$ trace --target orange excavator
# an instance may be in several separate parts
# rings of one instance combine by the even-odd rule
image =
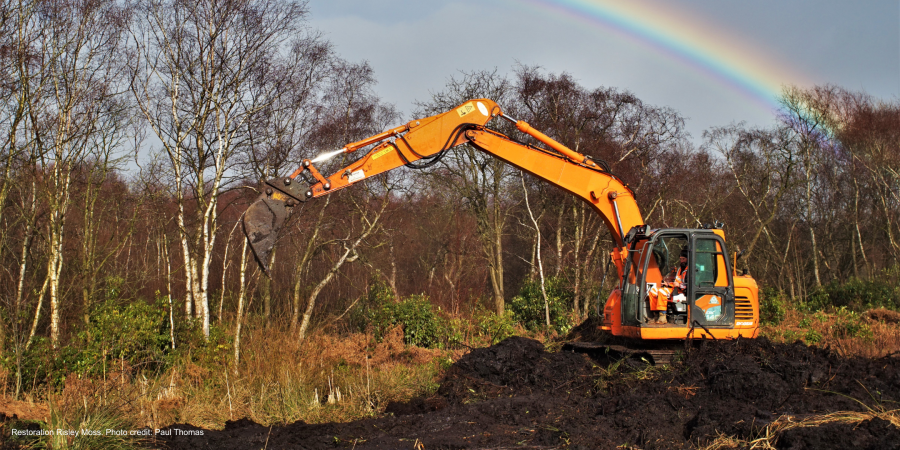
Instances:
[[[257,261],[264,270],[279,231],[295,206],[364,181],[371,177],[402,166],[426,167],[435,163],[450,149],[462,144],[468,144],[562,189],[586,202],[604,221],[612,236],[615,247],[609,252],[619,281],[606,301],[599,327],[605,334],[644,348],[661,348],[650,344],[682,342],[687,339],[717,339],[756,338],[759,326],[758,285],[750,275],[736,272],[736,257],[729,259],[722,224],[706,225],[699,228],[671,228],[653,229],[644,223],[632,190],[608,169],[605,163],[572,150],[521,121],[508,117],[493,100],[475,98],[441,114],[416,120],[303,162],[289,177],[261,181],[260,195],[244,214],[243,228]],[[372,146],[364,156],[328,177],[322,176],[314,164],[343,153],[349,153]],[[506,120],[547,147],[524,144],[485,126],[493,119]],[[650,351],[651,358],[664,359],[663,354]]]

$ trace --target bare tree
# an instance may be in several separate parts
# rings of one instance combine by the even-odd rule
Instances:
[[[803,184],[802,207],[809,233],[811,246],[809,257],[814,265],[812,269],[816,287],[822,287],[820,271],[820,251],[816,238],[816,225],[820,222],[819,216],[828,211],[820,206],[834,203],[828,201],[830,190],[825,187],[821,178],[824,161],[832,151],[828,128],[831,121],[829,115],[830,91],[805,91],[795,87],[786,87],[780,100],[783,108],[781,122],[794,131],[799,150],[803,176]]]
[[[771,228],[772,224],[782,212],[783,202],[788,198],[799,183],[797,173],[801,163],[801,154],[789,128],[779,127],[773,130],[745,130],[736,125],[730,127],[713,129],[705,134],[707,145],[719,151],[724,157],[737,188],[752,211],[752,219],[756,223],[751,237],[745,248],[749,257],[756,249],[760,238],[764,236],[771,250],[778,254],[784,248]],[[765,258],[761,256],[759,260],[778,261],[777,257]],[[791,278],[789,285],[793,286],[797,279]]]
[[[359,215],[361,230],[357,231],[350,230],[355,234],[355,238],[341,239],[341,248],[336,253],[335,258],[323,278],[314,285],[307,298],[307,303],[298,330],[298,340],[303,340],[309,327],[318,296],[322,291],[332,280],[345,263],[356,261],[359,257],[359,250],[362,243],[380,227],[380,220],[390,200],[392,190],[386,189],[381,196],[379,207],[371,208],[368,200],[371,196],[367,195],[362,202],[355,203],[356,211]],[[370,208],[376,210],[370,213]]]
[[[292,37],[300,34],[307,11],[305,3],[296,1],[256,0],[207,0],[196,2],[156,0],[143,4],[143,19],[135,30],[134,60],[138,62],[132,76],[132,91],[153,132],[161,142],[171,168],[173,192],[177,205],[177,222],[184,261],[187,297],[184,311],[200,320],[205,336],[209,333],[209,276],[218,229],[219,197],[232,184],[237,153],[244,151],[250,142],[247,124],[263,111],[274,104],[281,86],[276,82],[264,83],[257,82],[283,61],[283,51],[293,46]]]
[[[900,255],[900,193],[900,106],[896,103],[878,102],[867,95],[840,90],[838,103],[832,112],[835,122],[836,138],[849,156],[852,165],[863,169],[867,175],[865,183],[869,188],[864,191],[872,202],[879,214],[881,233],[889,245],[891,259],[895,261]],[[854,215],[858,220],[861,214],[857,211]],[[857,188],[860,180],[853,178]],[[862,248],[862,236],[859,235],[860,248]]]
[[[82,222],[79,234],[81,245],[80,271],[84,322],[89,323],[91,305],[97,294],[100,275],[113,259],[129,242],[144,198],[129,195],[122,180],[117,179],[117,169],[122,166],[125,158],[119,154],[125,147],[124,142],[135,130],[132,125],[129,105],[115,100],[125,100],[123,95],[109,100],[108,105],[111,114],[100,119],[93,140],[91,157],[77,175],[78,180],[82,185],[82,200],[77,206],[81,206]],[[117,223],[110,223],[100,217],[112,217]],[[105,245],[100,241],[103,234],[107,235]],[[131,208],[125,207],[125,202],[133,204]],[[130,209],[131,214],[125,214]]]
[[[498,314],[503,314],[505,308],[504,259],[503,241],[507,228],[508,210],[512,202],[510,196],[514,169],[502,161],[479,151],[468,145],[458,147],[442,159],[438,170],[427,172],[430,182],[443,185],[463,198],[476,219],[476,225],[489,270],[494,310]],[[499,76],[496,71],[465,72],[461,78],[450,77],[444,91],[433,94],[429,101],[418,104],[417,115],[425,116],[444,112],[468,99],[477,98],[490,98],[502,106],[513,104],[513,86],[508,80]]]
[[[60,286],[64,257],[63,250],[66,220],[72,201],[72,186],[73,174],[92,153],[104,145],[97,135],[100,127],[110,125],[104,121],[120,112],[109,103],[115,95],[121,68],[119,54],[129,13],[114,2],[105,2],[80,2],[45,4],[41,16],[42,21],[41,34],[37,44],[38,57],[41,62],[41,78],[52,80],[41,83],[42,89],[32,94],[29,104],[29,120],[35,131],[35,147],[47,176],[44,198],[49,212],[49,256],[47,269],[49,281],[51,341],[55,347],[59,345],[62,302]]]
[[[545,324],[548,331],[551,325],[550,318],[549,301],[546,289],[546,285],[544,273],[543,262],[541,255],[541,232],[538,220],[535,216],[531,207],[528,195],[528,190],[525,183],[524,173],[522,176],[522,185],[524,198],[527,212],[535,233],[535,260],[537,267],[537,272],[539,276],[540,289],[544,303]]]
[[[35,43],[40,33],[40,25],[34,10],[35,2],[5,0],[0,3],[0,250],[14,246],[10,238],[17,225],[24,225],[22,243],[15,249],[17,254],[15,288],[6,290],[1,297],[7,309],[7,320],[0,321],[0,338],[5,342],[10,339],[16,360],[16,384],[15,397],[19,396],[22,386],[22,354],[25,348],[27,316],[26,307],[28,293],[27,284],[27,272],[37,229],[37,179],[34,173],[35,161],[30,157],[34,152],[34,134],[28,122],[31,92],[42,90],[39,82],[48,80],[39,76],[41,65],[35,54]],[[11,194],[19,197],[20,201],[9,201]]]
[[[299,338],[303,340],[309,326],[318,295],[331,281],[345,263],[354,261],[359,257],[358,246],[379,229],[381,217],[391,197],[390,175],[386,174],[378,178],[384,182],[380,194],[367,182],[369,197],[380,196],[383,200],[376,213],[370,216],[363,206],[371,203],[365,200],[354,204],[364,224],[360,230],[349,229],[346,237],[322,240],[322,227],[325,222],[326,209],[332,201],[331,196],[315,205],[319,210],[314,222],[305,222],[302,256],[299,262],[295,263],[291,329],[297,329]],[[336,59],[331,66],[331,72],[323,93],[318,126],[309,137],[308,143],[312,148],[324,151],[342,147],[347,143],[376,134],[398,119],[398,114],[392,105],[383,104],[371,89],[375,85],[374,72],[367,63],[355,64]],[[309,274],[310,264],[316,255],[323,254],[339,244],[344,251],[329,261],[330,268],[320,280],[312,286],[307,296],[305,308],[301,318],[300,313],[302,282]],[[336,170],[348,161],[342,158],[324,163],[320,169],[329,172]],[[349,196],[352,201],[354,193],[340,193]]]
[[[646,214],[652,214],[654,208],[645,199],[660,198],[667,186],[669,165],[665,164],[684,142],[683,118],[673,111],[645,104],[629,92],[607,87],[585,89],[569,74],[546,74],[538,66],[519,66],[516,70],[516,90],[519,108],[519,117],[572,149],[590,156],[627,181],[640,193]],[[555,276],[569,276],[574,292],[574,311],[579,318],[586,313],[587,295],[593,285],[596,256],[604,227],[602,219],[592,212],[581,200],[554,189],[541,189],[542,204],[550,204],[556,219],[548,225],[553,232],[556,262]]]
[[[245,302],[247,294],[249,281],[247,278],[248,260],[248,243],[246,239],[243,239],[239,261],[239,281],[240,285],[239,289],[238,302],[235,323],[234,354],[234,364],[233,371],[237,376],[240,359],[241,334],[244,317]],[[257,274],[260,271],[256,270]]]
[[[34,93],[43,91],[42,83],[50,82],[49,77],[41,77],[44,67],[37,55],[38,47],[37,41],[40,35],[40,22],[34,10],[36,2],[4,0],[0,4],[0,66],[0,131],[0,189],[0,221],[2,221],[4,208],[14,182],[16,168],[22,164],[21,158],[28,153],[33,144],[34,133],[27,130],[29,111]],[[0,243],[5,240],[7,227],[0,228]]]
[[[317,33],[310,33],[293,41],[286,61],[253,78],[252,96],[268,96],[270,90],[276,94],[273,100],[247,123],[248,149],[242,156],[241,170],[251,179],[259,179],[284,176],[294,171],[302,159],[313,158],[317,143],[312,141],[320,126],[320,120],[328,108],[323,107],[324,98],[335,75],[335,68],[346,64],[333,54],[330,44]],[[265,321],[270,324],[273,308],[273,284],[278,278],[263,277],[259,282],[264,308]],[[310,251],[316,245],[318,224],[311,231],[306,229]],[[303,271],[311,255],[304,251],[305,257],[293,271]],[[299,294],[295,295],[293,326],[297,323]],[[268,266],[274,268],[276,252],[273,248]],[[295,290],[299,289],[300,277],[296,276]],[[277,86],[273,90],[266,87],[273,84]],[[329,202],[327,199],[323,206],[322,213]]]

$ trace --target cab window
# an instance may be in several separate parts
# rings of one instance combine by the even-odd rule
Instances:
[[[653,254],[656,263],[662,273],[665,274],[675,271],[679,263],[679,258],[683,249],[687,248],[687,237],[683,235],[673,235],[661,238],[654,247]]]
[[[701,239],[696,240],[694,259],[694,285],[698,287],[724,287],[728,286],[727,274],[725,266],[725,256],[720,242],[714,239]]]

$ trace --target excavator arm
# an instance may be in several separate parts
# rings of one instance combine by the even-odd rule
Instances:
[[[584,200],[603,218],[617,246],[612,255],[621,279],[625,257],[626,233],[634,227],[644,224],[632,191],[603,165],[580,153],[576,152],[538,131],[523,121],[515,120],[504,114],[496,103],[488,99],[474,99],[466,102],[444,113],[417,120],[359,141],[348,144],[341,149],[302,162],[301,167],[288,177],[261,181],[261,194],[243,216],[243,228],[258,263],[268,274],[268,257],[277,240],[277,234],[294,207],[311,199],[323,196],[363,181],[368,178],[402,166],[421,168],[434,164],[451,148],[466,143],[552,184]],[[373,145],[364,156],[327,177],[320,173],[315,164],[343,153],[350,153]],[[496,117],[514,123],[518,130],[531,136],[548,148],[524,144],[485,126]]]

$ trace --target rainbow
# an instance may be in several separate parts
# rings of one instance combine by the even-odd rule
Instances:
[[[736,40],[725,31],[712,29],[709,23],[702,22],[675,11],[656,5],[651,8],[633,0],[622,1],[610,0],[523,0],[541,11],[551,10],[555,13],[594,26],[601,26],[628,39],[639,43],[692,68],[696,72],[713,79],[771,112],[779,108],[778,100],[781,95],[783,86],[789,84],[807,84],[803,78],[758,50]]]

